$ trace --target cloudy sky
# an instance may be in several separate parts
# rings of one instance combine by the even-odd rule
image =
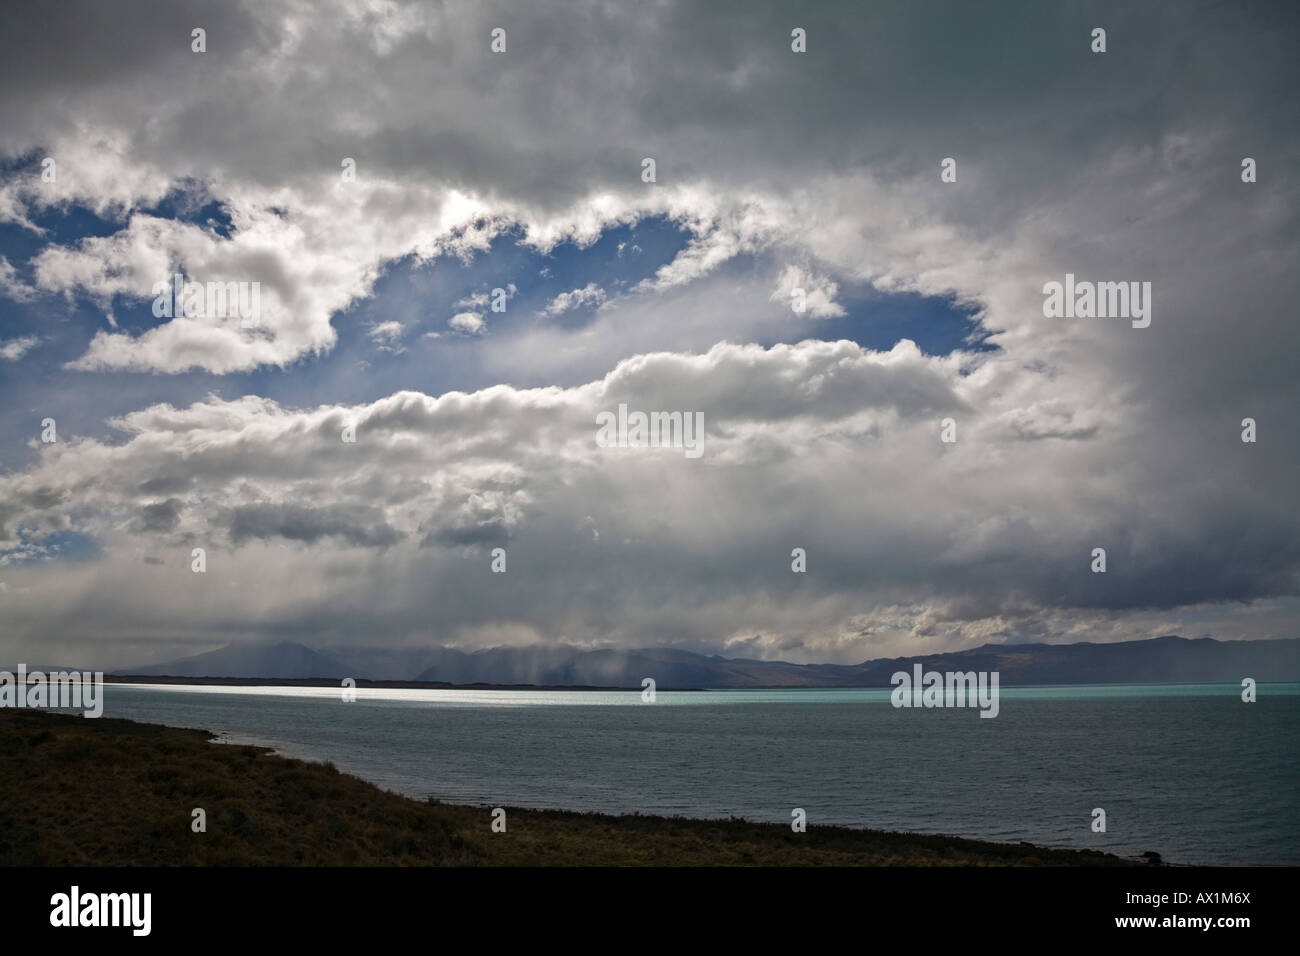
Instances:
[[[1001,642],[1119,640],[1173,633],[1231,639],[1294,636],[1300,609],[1297,414],[1297,9],[1293,3],[657,3],[133,2],[6,4],[0,40],[0,658],[116,666],[163,660],[245,640],[470,648],[534,642],[685,648],[733,656],[845,662]],[[599,446],[595,416],[618,407],[703,414],[704,452]],[[1151,283],[1150,319],[1044,317],[1044,283],[1077,279]],[[194,282],[259,284],[260,317],[155,315],[155,287],[179,273]],[[791,572],[792,548],[807,550],[807,573]],[[506,549],[507,572],[491,572],[493,548]],[[1106,573],[1091,571],[1093,548],[1106,548]]]

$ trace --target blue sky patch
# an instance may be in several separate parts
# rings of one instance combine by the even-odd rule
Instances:
[[[107,311],[87,296],[43,295],[25,303],[0,298],[0,341],[35,336],[41,341],[19,360],[0,362],[0,435],[10,449],[26,448],[26,453],[6,455],[5,469],[23,468],[36,453],[28,443],[38,435],[43,417],[56,418],[60,440],[80,437],[119,440],[104,421],[160,401],[183,407],[212,395],[227,399],[258,393],[289,407],[364,403],[407,389],[438,395],[453,390],[470,391],[503,382],[521,387],[581,384],[639,350],[634,346],[599,367],[503,373],[492,357],[516,338],[539,329],[577,337],[597,319],[601,302],[619,301],[685,249],[692,235],[667,217],[656,217],[610,229],[588,246],[562,241],[546,255],[524,244],[518,229],[496,237],[489,250],[465,261],[451,255],[423,264],[411,256],[389,263],[368,297],[331,318],[339,340],[329,353],[302,357],[285,368],[271,366],[222,376],[196,370],[179,374],[68,371],[64,364],[82,356],[95,333],[112,329],[105,312],[111,313],[119,331],[137,335],[167,320],[152,316],[152,296],[116,297]],[[748,339],[765,346],[811,339],[852,340],[869,349],[888,350],[901,338],[911,338],[926,354],[943,355],[960,348],[986,349],[972,310],[945,298],[876,291],[869,286],[841,281],[837,299],[847,312],[843,317],[762,322]],[[84,237],[110,234],[122,227],[79,207],[44,211],[37,222],[50,233],[45,238],[13,226],[0,227],[0,249],[23,277],[30,274],[29,260],[52,240],[68,244]],[[227,237],[232,224],[227,212],[197,184],[188,184],[146,212],[201,224]],[[775,256],[739,255],[698,281],[753,280],[780,270]],[[674,305],[666,302],[656,348],[681,349],[673,328]],[[583,289],[592,291],[571,308],[547,315],[547,306],[560,295]],[[492,312],[488,301],[494,288],[511,289],[505,313]],[[674,288],[671,297],[690,297],[695,285]],[[477,317],[453,326],[452,317],[465,314]]]

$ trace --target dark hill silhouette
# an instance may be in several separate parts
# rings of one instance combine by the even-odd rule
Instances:
[[[987,645],[959,652],[867,661],[856,665],[800,664],[707,656],[677,649],[585,650],[564,646],[500,647],[470,653],[445,647],[402,651],[338,648],[320,652],[292,642],[235,645],[168,664],[120,670],[121,675],[293,680],[354,678],[454,683],[639,687],[643,677],[653,677],[659,688],[832,687],[889,687],[891,674],[920,662],[926,670],[999,671],[1001,686],[1034,684],[1236,682],[1247,676],[1262,682],[1300,680],[1300,639],[1225,642],[1169,636],[1147,640],[1111,643]]]
[[[271,679],[300,679],[311,678],[334,679],[352,675],[349,666],[327,655],[293,642],[227,645],[220,649],[167,664],[133,668],[124,673],[146,676],[209,677],[257,677]]]

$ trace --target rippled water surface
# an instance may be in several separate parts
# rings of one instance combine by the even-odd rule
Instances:
[[[108,685],[104,716],[204,728],[296,757],[334,762],[340,769],[407,795],[482,804],[784,821],[794,807],[804,807],[811,822],[1103,849],[1129,856],[1155,849],[1169,862],[1221,864],[1300,864],[1300,684],[1260,685],[1256,704],[1244,704],[1234,685],[1141,685],[1002,689],[998,718],[982,719],[974,709],[894,709],[887,689],[662,692],[645,704],[639,692],[358,690],[356,702],[344,703],[336,689]],[[1106,810],[1107,833],[1091,832],[1095,807]]]

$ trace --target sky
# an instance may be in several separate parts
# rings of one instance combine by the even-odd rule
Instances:
[[[111,667],[159,662],[237,642],[292,639],[315,647],[670,646],[726,656],[843,663],[1001,643],[1129,640],[1171,634],[1227,640],[1294,637],[1300,604],[1297,340],[1297,8],[1291,3],[659,3],[137,2],[10,4],[0,14],[0,658]],[[703,416],[701,455],[675,447],[607,447],[596,423],[618,407]],[[1147,288],[1145,316],[1048,315],[1046,286],[1067,279]],[[159,314],[157,289],[182,281],[257,288],[257,316]]]

